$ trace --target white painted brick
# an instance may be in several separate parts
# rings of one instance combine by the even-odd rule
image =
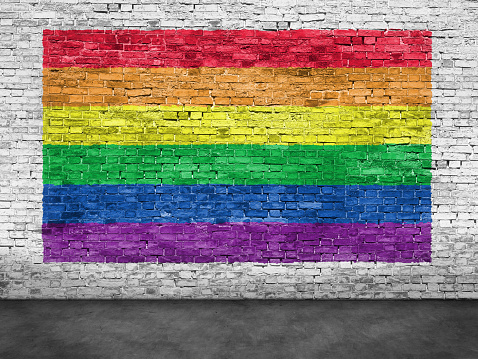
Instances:
[[[164,6],[159,3],[132,1],[115,2],[107,0],[94,4],[85,0],[66,0],[55,3],[0,3],[0,11],[8,14],[0,19],[0,144],[0,275],[5,274],[19,283],[3,291],[6,298],[278,298],[353,299],[405,298],[416,299],[433,298],[478,298],[478,280],[476,272],[478,202],[478,132],[475,128],[478,114],[477,24],[477,4],[471,1],[458,2],[394,0],[375,2],[340,1],[340,7],[335,3],[317,5],[315,1],[282,0],[226,2],[184,0]],[[219,28],[279,29],[319,28],[323,29],[350,28],[382,29],[402,27],[433,30],[434,67],[433,72],[433,158],[437,163],[432,185],[433,207],[433,255],[431,265],[402,265],[378,263],[314,263],[273,266],[242,264],[181,265],[127,264],[42,264],[43,249],[40,231],[42,182],[41,125],[42,60],[41,31],[45,28],[71,29],[76,28],[185,28],[204,29],[212,27]],[[30,279],[33,272],[41,273],[39,281]]]

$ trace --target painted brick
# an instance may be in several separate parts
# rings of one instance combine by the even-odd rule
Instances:
[[[226,1],[219,6],[196,0],[171,5],[159,11],[156,6],[144,3],[118,5],[108,1],[98,4],[80,0],[77,4],[24,3],[6,7],[2,22],[0,71],[4,89],[0,93],[1,147],[4,155],[0,169],[1,221],[0,264],[1,298],[305,298],[325,299],[346,298],[442,298],[477,298],[478,288],[476,271],[477,233],[476,229],[477,197],[477,131],[472,121],[476,116],[476,30],[476,7],[471,2],[391,1],[385,6],[355,2],[346,0],[319,7],[299,6],[289,0],[264,4]],[[432,196],[433,234],[431,263],[398,264],[379,262],[340,262],[274,263],[280,256],[280,250],[291,251],[287,244],[268,250],[269,263],[173,263],[119,263],[139,258],[125,241],[121,244],[124,255],[117,257],[108,256],[112,263],[42,263],[43,249],[40,228],[42,220],[42,155],[41,151],[42,115],[42,56],[41,37],[44,29],[73,29],[77,28],[166,29],[212,30],[218,28],[247,29],[250,42],[255,39],[253,30],[307,29],[341,29],[339,46],[359,48],[365,57],[345,60],[354,65],[398,66],[406,60],[411,64],[433,66],[431,77],[433,96],[405,84],[392,89],[360,87],[360,79],[355,80],[351,96],[357,104],[371,104],[375,97],[380,103],[395,96],[408,96],[413,100],[422,96],[432,99],[432,155],[433,161]],[[116,93],[128,96],[126,90],[139,90],[130,97],[138,100],[144,92],[142,88],[124,88],[113,82],[122,80],[114,77],[89,81],[88,94],[75,93],[61,94],[62,86],[50,86],[50,96],[57,96],[58,103],[83,101],[85,96],[94,103],[111,102],[111,91],[104,90],[103,84],[108,81]],[[202,105],[230,105],[232,101],[250,101],[245,87],[240,94],[182,92],[164,102],[182,104],[193,99]],[[243,202],[249,196],[277,194],[286,207],[296,201],[312,204],[315,193],[288,193],[285,186],[278,193],[252,192],[243,195]],[[383,30],[405,27],[419,30],[427,39],[421,43],[410,33],[397,43],[396,32]],[[400,54],[401,61],[370,55],[368,46]],[[319,98],[332,102],[336,100],[321,93],[319,97],[310,92],[305,105],[317,106]],[[83,254],[81,240],[68,247],[65,255]],[[414,206],[416,203],[397,203],[393,200],[382,204],[370,203],[363,206]],[[106,36],[103,49],[114,49],[116,45]],[[246,63],[251,60],[235,57],[229,64]],[[185,248],[184,256],[195,255],[194,248]],[[315,259],[315,253],[302,252],[303,258]],[[336,253],[344,260],[352,259],[350,253]],[[197,60],[183,58],[183,64],[195,65]],[[171,52],[171,61],[179,61],[178,53]],[[323,257],[332,259],[335,253],[332,249]],[[421,54],[430,51],[430,39],[433,43],[432,56]],[[223,53],[230,55],[232,48],[223,48]],[[99,247],[90,250],[119,250]],[[106,257],[98,254],[97,262]],[[213,255],[206,251],[201,257]]]

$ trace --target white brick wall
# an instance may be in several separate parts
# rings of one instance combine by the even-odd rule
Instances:
[[[477,67],[478,39],[478,1],[337,0],[324,2],[287,0],[223,1],[199,0],[170,1],[164,6],[153,0],[102,1],[94,0],[22,1],[1,0],[0,10],[0,298],[344,298],[443,298],[478,298],[478,125],[478,71]],[[43,264],[41,231],[42,169],[41,139],[42,123],[41,95],[42,31],[45,27],[51,29],[124,28],[154,29],[159,28],[216,29],[346,29],[350,28],[383,29],[389,28],[426,29],[433,31],[433,181],[432,186],[433,208],[433,251],[431,264],[313,263],[278,265],[228,264]]]

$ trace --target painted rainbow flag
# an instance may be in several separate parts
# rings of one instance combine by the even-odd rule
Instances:
[[[285,263],[312,261],[348,261],[425,262],[431,260],[431,35],[430,31],[320,30],[268,31],[134,30],[45,30],[43,36],[44,55],[43,84],[43,184],[43,237],[45,262],[139,262],[172,263],[242,262]]]

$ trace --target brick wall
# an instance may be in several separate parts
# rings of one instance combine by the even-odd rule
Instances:
[[[476,251],[476,135],[472,120],[476,115],[476,19],[478,8],[474,2],[368,2],[338,1],[325,7],[291,1],[251,3],[228,2],[208,3],[182,2],[166,6],[137,1],[125,3],[90,2],[6,3],[0,5],[1,118],[3,156],[0,177],[0,298],[477,298],[478,281]],[[121,43],[123,69],[112,68],[111,57],[93,55],[69,60],[86,44],[72,35],[63,53],[41,42],[56,29],[128,29],[119,42],[99,33],[93,34],[102,45],[87,51],[116,51]],[[128,53],[142,48],[136,30],[154,30],[146,43],[165,44],[172,29],[189,29],[162,61]],[[271,45],[260,47],[256,30],[268,30],[272,39],[278,30],[306,29],[295,34],[308,37],[315,29],[330,30],[299,44],[292,38],[279,54]],[[404,242],[390,250],[382,241],[367,241],[358,254],[355,242],[341,242],[345,233],[361,233],[363,224],[375,238],[386,238],[392,232]],[[236,30],[223,47],[208,48],[212,40],[197,43],[198,29],[222,36],[218,29]],[[118,223],[137,217],[148,223],[167,218],[149,228],[139,245],[130,241],[145,234],[136,222],[124,228],[109,222],[114,211]],[[256,52],[253,57],[235,55],[241,48],[235,35],[245,31]],[[127,206],[114,204],[119,193],[99,192],[97,185],[123,185]],[[122,245],[108,248],[91,238],[111,233]],[[307,222],[285,233],[280,223],[295,217]],[[350,45],[362,54],[333,60],[324,55],[331,52],[349,53]],[[362,193],[336,184],[377,186]],[[72,192],[69,183],[88,185],[88,193]],[[139,143],[155,149],[132,153],[128,146]],[[372,226],[372,221],[398,221],[400,225]],[[263,146],[288,146],[286,155]],[[74,147],[66,156],[58,146],[65,143]],[[429,231],[431,213],[431,246],[420,234]],[[135,193],[133,179],[145,185],[141,193]],[[354,229],[339,223],[352,215]],[[252,144],[247,151],[232,146],[243,142]],[[401,182],[392,191],[386,186],[399,177]],[[196,50],[208,56],[192,58],[187,53]],[[420,187],[423,180],[429,181],[431,168],[431,208],[429,186]],[[42,221],[52,220],[51,227],[42,233]],[[51,55],[46,67],[42,57],[44,49]],[[102,150],[103,143],[114,143],[115,149]],[[421,36],[432,36],[431,50]],[[204,192],[203,183],[211,184],[213,192]],[[171,241],[182,245],[169,253]],[[327,168],[339,168],[331,179]],[[427,146],[431,131],[431,163]],[[72,230],[72,218],[82,225]],[[411,31],[379,31],[404,28]],[[214,145],[213,149],[192,146]],[[175,185],[188,189],[183,194]],[[60,237],[67,247],[57,244]],[[171,150],[170,146],[189,146]],[[353,143],[352,153],[345,148]]]

